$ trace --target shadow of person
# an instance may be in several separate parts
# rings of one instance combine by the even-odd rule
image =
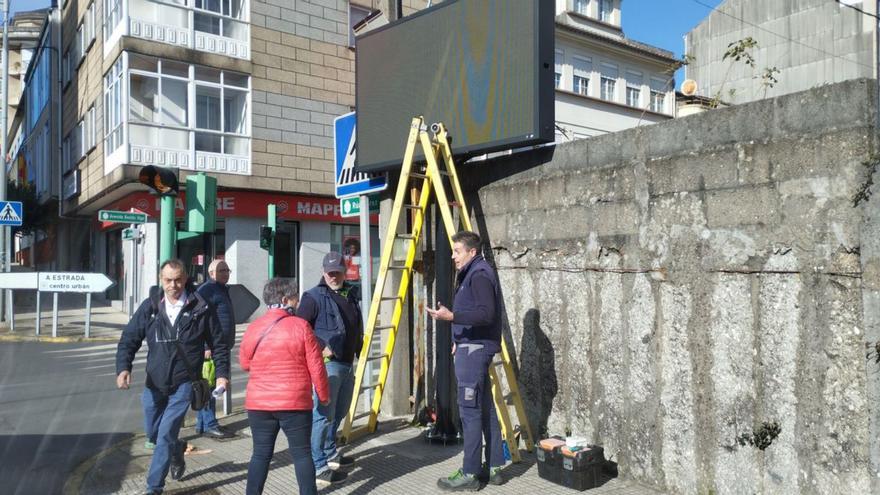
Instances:
[[[552,410],[552,403],[558,391],[558,384],[555,367],[555,354],[552,343],[540,327],[540,313],[538,309],[532,308],[527,311],[524,317],[522,339],[520,347],[520,373],[519,380],[523,393],[523,401],[530,424],[533,425],[538,439],[548,437],[548,419]]]

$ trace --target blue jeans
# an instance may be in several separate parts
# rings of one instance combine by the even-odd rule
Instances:
[[[197,412],[196,427],[196,432],[199,433],[210,430],[215,430],[219,428],[219,424],[216,418],[216,399],[212,396],[209,401],[205,406],[205,407]]]
[[[253,447],[247,477],[246,495],[262,494],[271,462],[279,429],[283,430],[287,438],[290,453],[293,460],[300,495],[317,495],[314,466],[310,458],[310,439],[312,424],[312,411],[264,411],[248,410],[248,417],[252,435]]]
[[[338,455],[336,443],[336,433],[342,420],[347,414],[351,402],[354,383],[353,369],[351,364],[334,361],[330,361],[325,364],[328,377],[330,393],[330,403],[326,406],[320,406],[317,395],[313,392],[313,422],[311,436],[311,453],[316,473],[320,474],[330,468],[326,465]]]
[[[142,393],[142,402],[147,433],[156,444],[147,478],[148,490],[163,490],[166,477],[173,459],[183,462],[184,443],[178,440],[179,432],[190,404],[192,387],[190,381],[181,384],[169,394],[148,388]]]

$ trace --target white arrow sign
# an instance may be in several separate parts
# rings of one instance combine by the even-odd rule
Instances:
[[[49,272],[39,272],[39,277],[38,290],[46,292],[74,292],[85,293],[102,292],[115,283],[102,273]]]
[[[22,273],[0,273],[0,289],[37,289],[38,285],[38,272],[24,272]]]

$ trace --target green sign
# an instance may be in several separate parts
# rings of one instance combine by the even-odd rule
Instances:
[[[139,239],[141,236],[139,230],[136,228],[127,228],[122,231],[122,240],[132,240]]]
[[[147,214],[143,213],[124,212],[120,211],[102,210],[98,214],[98,220],[104,222],[121,223],[138,224],[147,223]]]
[[[341,211],[340,215],[343,217],[355,217],[360,215],[360,197],[348,197],[340,199],[340,207]],[[369,196],[369,201],[370,213],[379,213],[379,202],[378,197],[373,196]]]

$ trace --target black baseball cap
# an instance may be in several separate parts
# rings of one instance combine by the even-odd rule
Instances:
[[[341,272],[346,272],[346,267],[343,258],[341,254],[337,252],[330,252],[324,256],[322,265],[324,273]]]

